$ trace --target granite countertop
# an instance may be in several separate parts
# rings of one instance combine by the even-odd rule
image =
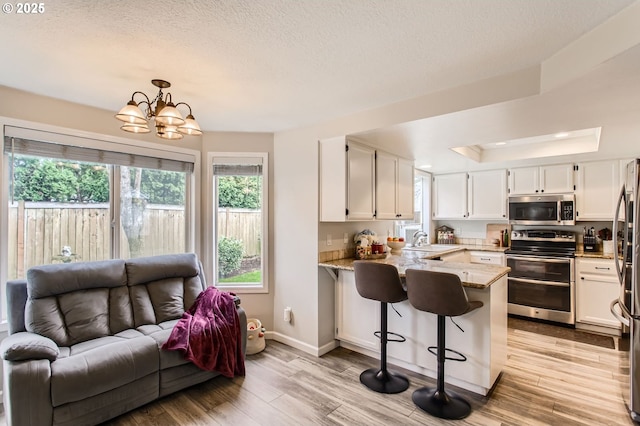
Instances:
[[[369,259],[365,261],[389,264],[395,266],[398,270],[401,277],[405,277],[405,273],[407,269],[429,270],[438,272],[453,273],[459,276],[464,286],[472,288],[485,289],[505,275],[510,271],[510,268],[501,266],[469,263],[447,262],[432,259],[446,253],[454,252],[465,248],[461,247],[444,252],[429,254],[417,251],[404,251],[402,255],[388,255],[384,258],[378,259]],[[333,261],[320,262],[318,266],[337,270],[354,271],[353,262],[357,259],[351,258],[332,260]]]
[[[614,254],[612,253],[603,253],[602,251],[592,252],[586,252],[582,250],[577,250],[575,254],[576,257],[585,258],[611,259],[614,259]]]

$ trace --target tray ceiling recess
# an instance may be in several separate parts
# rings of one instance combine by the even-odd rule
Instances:
[[[558,133],[475,145],[471,145],[451,148],[455,152],[476,162],[481,163],[499,162],[578,154],[597,152],[600,140],[601,127],[593,128],[562,132]]]

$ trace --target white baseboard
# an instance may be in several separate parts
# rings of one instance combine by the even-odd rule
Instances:
[[[274,340],[300,350],[309,354],[319,357],[338,347],[339,346],[339,342],[335,340],[319,347],[314,346],[304,342],[279,333],[271,331],[264,332],[266,340]]]

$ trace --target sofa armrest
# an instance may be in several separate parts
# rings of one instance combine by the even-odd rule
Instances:
[[[10,335],[0,343],[0,353],[3,359],[7,361],[18,361],[44,359],[51,361],[56,360],[60,353],[58,346],[54,341],[46,337],[34,333],[26,332],[21,332]]]

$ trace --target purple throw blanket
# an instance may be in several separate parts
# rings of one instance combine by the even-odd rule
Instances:
[[[216,371],[227,377],[244,376],[245,372],[244,358],[242,352],[242,347],[240,323],[232,294],[220,291],[214,287],[208,287],[199,295],[194,303],[175,325],[167,341],[162,345],[162,349],[181,351],[187,359],[203,370]]]

